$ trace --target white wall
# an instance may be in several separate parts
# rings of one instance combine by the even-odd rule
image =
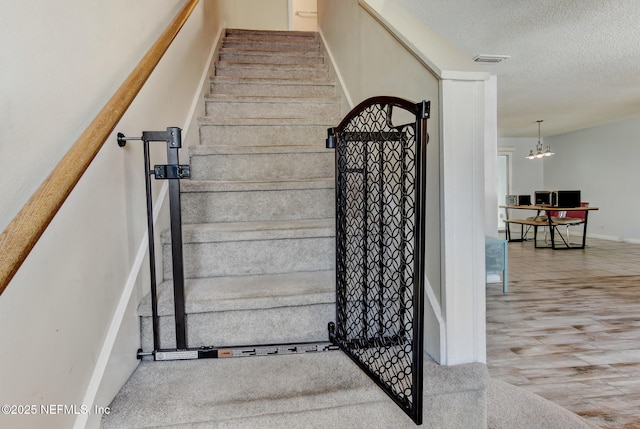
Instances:
[[[537,142],[537,138],[498,138],[498,151],[505,150],[511,155],[511,193],[517,195],[530,195],[533,203],[535,191],[545,190],[544,183],[544,169],[546,164],[550,158],[537,159],[533,160],[527,159],[526,157],[531,149],[535,149]],[[510,215],[511,218],[525,218],[529,216],[535,216],[536,211],[528,211],[518,210],[517,212],[513,211]],[[501,208],[500,213],[504,215],[504,210]]]
[[[220,15],[224,17],[227,28],[278,30],[289,30],[289,0],[220,0]]]
[[[617,240],[640,242],[640,222],[637,217],[640,210],[640,198],[637,198],[640,181],[640,169],[638,165],[640,158],[640,118],[545,138],[545,145],[550,145],[556,154],[545,161],[544,178],[544,186],[548,189],[581,190],[582,200],[599,207],[599,211],[589,213],[588,236]]]
[[[539,160],[529,160],[525,158],[530,149],[534,149],[538,138],[498,138],[499,147],[513,148],[512,193],[533,195],[536,190],[581,190],[582,200],[600,208],[595,212],[589,212],[588,236],[613,240],[640,242],[640,224],[637,220],[635,214],[640,207],[640,201],[632,196],[637,193],[636,184],[640,182],[640,171],[637,167],[637,162],[640,158],[640,146],[637,142],[640,134],[640,118],[624,121],[544,138],[543,142],[544,146],[550,145],[556,155]],[[518,216],[524,216],[526,212],[519,212]]]
[[[317,0],[288,0],[290,12],[290,29],[297,31],[317,31]]]
[[[427,153],[427,263],[426,272],[436,297],[440,300],[440,242],[439,181],[439,122],[438,105],[439,95],[438,80],[425,67],[403,48],[397,40],[382,28],[378,22],[361,8],[356,1],[332,0],[318,0],[318,18],[320,31],[326,41],[329,50],[339,72],[343,87],[352,107],[369,97],[381,95],[397,96],[417,102],[424,99],[432,102],[432,116],[427,125],[430,138]]]
[[[427,229],[426,270],[430,287],[427,291],[425,343],[427,350],[435,359],[444,364],[485,361],[484,298],[484,213],[485,107],[484,100],[486,73],[478,71],[475,64],[427,28],[415,16],[388,0],[318,0],[319,28],[342,87],[351,106],[373,95],[393,95],[416,101],[426,99],[432,101],[431,118],[428,125],[430,137],[427,155]]]
[[[354,1],[322,1],[318,2],[320,30],[325,37],[332,56],[339,69],[344,86],[347,90],[352,107],[369,97],[381,95],[397,96],[413,101],[430,100],[432,104],[431,117],[428,122],[428,130],[430,137],[427,154],[428,184],[428,199],[430,206],[427,210],[428,227],[427,232],[430,244],[428,273],[431,281],[434,285],[439,285],[439,207],[437,203],[439,191],[439,118],[437,105],[439,97],[438,80],[410,54],[366,12]]]
[[[485,84],[485,111],[487,112],[485,116],[485,168],[484,172],[485,178],[485,235],[493,237],[498,237],[498,204],[497,185],[498,181],[497,172],[498,168],[497,161],[497,138],[497,76],[492,76]]]
[[[140,340],[135,311],[138,300],[148,286],[148,268],[144,263],[146,231],[142,153],[135,141],[122,150],[111,136],[0,299],[0,404],[106,405],[138,363],[134,356]],[[0,177],[1,189],[0,230],[5,227],[185,3],[179,0],[108,1],[65,0],[61,2],[2,2],[0,13],[9,18],[0,29],[0,112],[4,121],[0,131]],[[194,98],[198,94],[218,26],[215,0],[203,0],[115,131],[138,136],[142,130],[162,130],[169,126],[189,127]],[[41,428],[68,428],[77,423],[82,427],[88,416],[68,414],[49,416],[40,414],[33,416],[0,416],[0,427]],[[164,152],[164,147],[153,150],[156,161]],[[100,416],[91,416],[90,425],[95,426]]]
[[[532,199],[535,191],[544,190],[544,169],[545,163],[551,158],[530,160],[525,157],[529,154],[530,149],[535,149],[537,142],[537,138],[526,138],[498,138],[498,150],[503,147],[514,149],[512,153],[512,186],[511,190],[513,194],[531,195]]]

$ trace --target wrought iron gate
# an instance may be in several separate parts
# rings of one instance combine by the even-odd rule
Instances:
[[[336,149],[336,185],[337,209],[336,322],[329,325],[330,340],[337,345],[387,393],[418,425],[422,423],[423,308],[426,144],[427,140],[426,122],[429,116],[429,102],[414,103],[394,97],[375,97],[365,101],[352,110],[337,127],[328,129],[327,147]],[[408,124],[393,125],[396,116],[407,117],[407,113],[411,115]]]

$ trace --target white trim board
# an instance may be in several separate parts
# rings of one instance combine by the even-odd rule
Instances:
[[[338,67],[333,54],[329,47],[323,32],[319,27],[318,32],[321,38],[324,49],[329,57],[333,70],[335,73],[342,91],[345,97],[349,107],[351,109],[355,106],[353,102],[352,98],[346,86],[346,84],[340,71]]]

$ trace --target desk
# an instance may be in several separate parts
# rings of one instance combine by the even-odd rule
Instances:
[[[565,208],[536,205],[520,206],[503,205],[499,207],[505,209],[506,217],[505,221],[507,237],[507,241],[521,241],[525,239],[521,231],[521,239],[511,239],[510,228],[510,223],[520,224],[524,232],[524,226],[526,225],[534,227],[534,241],[537,241],[537,228],[547,226],[549,227],[551,239],[551,248],[555,250],[560,249],[584,249],[586,241],[588,216],[590,211],[599,210],[597,207],[579,207]],[[564,244],[564,247],[557,247],[555,243],[555,228],[565,224],[555,222],[553,218],[547,213],[547,219],[543,220],[515,219],[513,220],[509,218],[509,209],[518,210],[537,210],[536,219],[541,212],[554,211],[585,211],[585,217],[583,223],[583,231],[582,242],[580,246],[573,246],[559,234]],[[539,246],[534,242],[536,248],[544,246]]]

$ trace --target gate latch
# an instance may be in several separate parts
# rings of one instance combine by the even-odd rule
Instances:
[[[186,179],[190,178],[190,165],[154,165],[154,174],[156,179]]]

